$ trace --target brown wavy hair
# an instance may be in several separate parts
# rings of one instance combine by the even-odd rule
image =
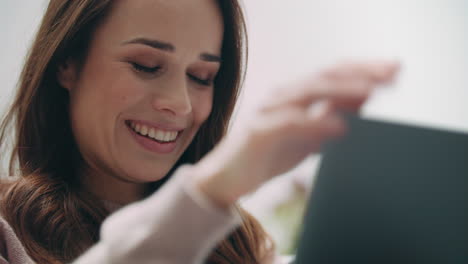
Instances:
[[[0,127],[0,143],[3,150],[8,149],[7,143],[14,143],[10,146],[9,175],[15,175],[14,181],[1,183],[1,214],[12,227],[32,259],[39,263],[65,263],[73,260],[99,240],[99,230],[102,222],[110,214],[96,197],[82,189],[77,174],[80,156],[71,130],[69,114],[69,97],[66,89],[61,88],[56,78],[59,65],[67,59],[85,58],[92,34],[111,9],[112,0],[51,0],[29,53],[19,80],[17,94]],[[172,171],[182,163],[195,163],[215,146],[225,134],[240,90],[247,55],[246,42],[246,27],[241,8],[236,0],[218,0],[223,15],[225,28],[222,50],[223,63],[215,80],[215,89],[212,112],[207,120],[201,127],[193,141],[169,174],[162,180],[153,184],[155,192],[169,177]],[[208,259],[206,263],[259,263],[268,257],[273,245],[259,223],[245,211],[239,208],[244,221],[242,225],[217,246]]]

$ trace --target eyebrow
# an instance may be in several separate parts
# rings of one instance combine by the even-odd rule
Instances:
[[[200,55],[200,59],[205,61],[212,62],[216,62],[221,63],[222,60],[220,56],[215,55],[207,53],[203,53],[201,54]]]
[[[127,44],[141,44],[149,46],[153,48],[158,49],[169,52],[175,52],[175,48],[172,44],[157,40],[144,38],[136,38],[123,42],[122,44],[126,45]]]
[[[136,38],[124,42],[122,43],[123,45],[130,44],[141,44],[149,46],[153,48],[168,52],[175,52],[176,50],[175,46],[170,43],[164,42],[159,40],[143,38]],[[209,62],[222,62],[221,57],[213,54],[206,53],[202,53],[199,57],[201,60]]]

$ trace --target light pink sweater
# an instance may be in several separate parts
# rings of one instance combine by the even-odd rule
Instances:
[[[104,221],[101,230],[101,240],[84,254],[72,263],[77,264],[88,264],[92,263],[107,264],[142,264],[151,263],[180,264],[202,263],[217,243],[242,222],[240,215],[234,208],[224,211],[215,206],[199,191],[195,188],[190,177],[190,166],[186,165],[177,170],[170,180],[155,194],[146,199],[124,207],[113,214]],[[33,262],[26,253],[24,248],[6,221],[0,218],[0,264],[28,264]],[[285,263],[277,257],[272,263],[278,264]]]

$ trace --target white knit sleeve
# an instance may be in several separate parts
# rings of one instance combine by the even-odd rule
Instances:
[[[169,181],[154,194],[145,200],[131,204],[121,209],[104,221],[101,231],[101,240],[83,255],[74,262],[75,264],[94,263],[124,264],[132,263],[136,264],[163,263],[167,264],[180,263],[186,264],[193,263],[201,264],[217,243],[225,237],[236,227],[241,223],[241,218],[235,207],[225,210],[217,207],[195,187],[191,180],[191,166],[185,165],[178,169]]]

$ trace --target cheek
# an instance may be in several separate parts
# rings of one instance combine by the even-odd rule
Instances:
[[[137,105],[137,102],[144,96],[142,95],[143,91],[139,91],[138,86],[131,82],[131,81],[124,78],[121,78],[115,82],[104,89],[101,94],[102,104],[103,108],[104,107],[108,106],[109,114],[116,116],[132,107],[132,106]]]
[[[106,120],[113,121],[117,116],[143,97],[142,92],[143,92],[139,84],[134,81],[132,77],[125,68],[120,67],[107,67],[110,71],[95,71],[100,76],[93,76],[87,84],[88,96],[87,100],[94,101],[95,105],[99,108],[99,112],[106,115]]]
[[[199,91],[195,99],[193,104],[194,120],[197,125],[201,125],[209,116],[211,112],[212,108],[213,94],[212,89],[205,91]]]
[[[108,72],[105,77],[99,82],[100,84],[98,88],[100,93],[99,97],[104,106],[108,105],[113,108],[122,109],[126,108],[126,105],[132,104],[133,101],[138,100],[141,96],[142,89],[140,84],[134,80],[133,76],[129,74],[128,70],[124,67],[115,66],[111,72]]]
[[[99,146],[100,149],[106,148],[105,143],[112,139],[115,128],[119,115],[124,112],[138,101],[143,95],[138,91],[138,87],[130,76],[120,67],[112,67],[112,65],[103,65],[97,64],[98,67],[90,63],[84,70],[78,84],[71,92],[70,97],[71,103],[70,107],[73,130],[76,137],[80,144],[85,144],[93,146]]]

